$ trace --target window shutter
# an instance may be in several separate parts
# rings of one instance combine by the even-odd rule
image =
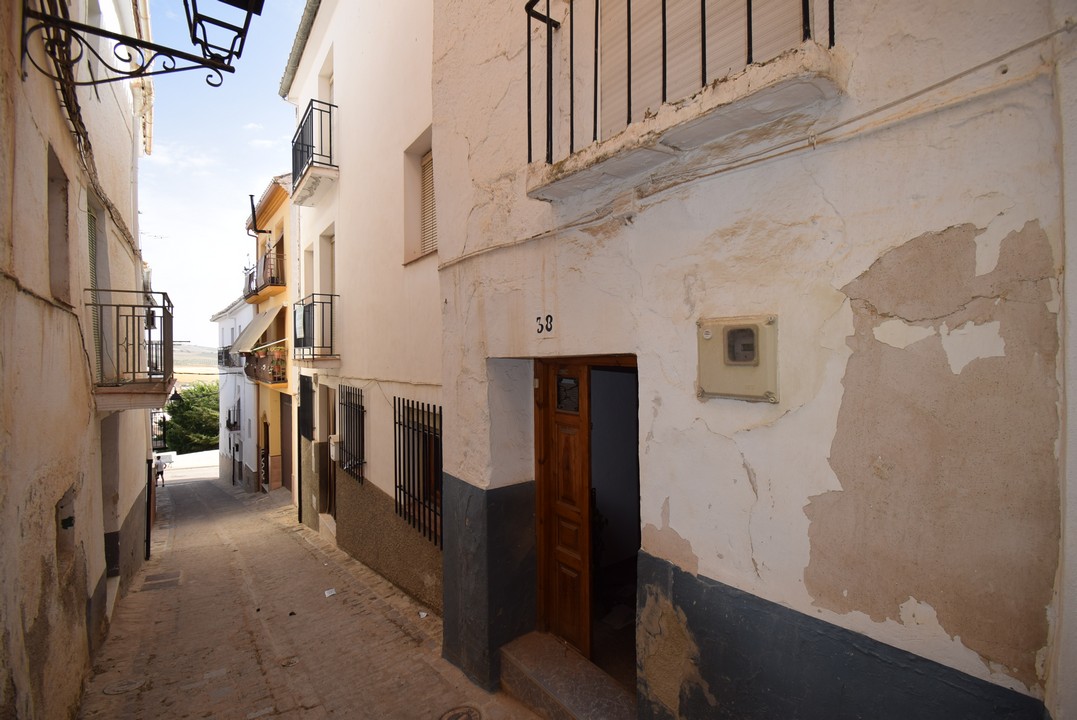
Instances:
[[[422,159],[421,164],[421,221],[420,254],[424,255],[433,252],[437,249],[437,234],[436,205],[434,191],[434,180],[432,152],[428,152]]]
[[[790,48],[798,46],[803,40],[802,5],[796,0],[754,0],[752,9],[753,33],[753,62],[760,63],[768,61]]]
[[[98,287],[97,270],[97,238],[96,217],[91,210],[87,215],[88,246],[89,258],[90,282],[91,289],[95,291]]]

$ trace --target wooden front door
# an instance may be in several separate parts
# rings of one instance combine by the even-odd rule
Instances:
[[[536,361],[536,445],[538,484],[539,598],[540,617],[545,629],[570,643],[586,657],[590,656],[591,634],[591,543],[589,366],[580,362]]]

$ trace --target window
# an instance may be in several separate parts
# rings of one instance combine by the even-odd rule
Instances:
[[[51,293],[54,298],[70,305],[72,300],[70,276],[70,265],[68,235],[68,193],[69,183],[58,158],[50,146],[48,153],[48,193],[47,198],[48,242],[48,253]]]
[[[394,402],[395,434],[394,441],[395,459],[395,488],[396,512],[427,538],[442,547],[441,524],[442,452],[441,434],[442,407],[395,397]]]
[[[434,185],[434,160],[430,144],[431,132],[429,127],[405,152],[404,175],[404,212],[405,252],[404,262],[408,263],[437,251],[438,246],[437,218]]]
[[[362,390],[342,384],[339,388],[339,405],[338,462],[340,469],[347,473],[360,482],[363,480],[363,466],[365,462],[365,430],[364,426],[365,410]]]

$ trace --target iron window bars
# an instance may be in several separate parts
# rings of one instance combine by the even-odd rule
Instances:
[[[365,410],[362,389],[341,384],[338,389],[339,396],[338,449],[338,463],[341,470],[347,473],[360,482],[363,482],[363,467],[365,463]]]
[[[577,90],[575,13],[578,8],[594,7],[589,21],[593,26],[592,50],[591,109],[593,119],[589,143],[600,140],[600,92],[602,81],[600,70],[603,39],[600,32],[603,3],[616,2],[624,6],[624,49],[625,115],[627,124],[647,108],[633,106],[632,90],[633,46],[632,23],[632,6],[634,1],[639,5],[660,2],[660,22],[661,102],[674,101],[680,97],[669,97],[669,4],[675,0],[594,0],[593,5],[578,0],[568,3],[565,21],[568,26],[568,155],[576,152],[576,108]],[[534,162],[533,82],[532,37],[533,22],[537,22],[546,29],[545,76],[545,163],[554,163],[554,61],[554,32],[563,26],[550,15],[550,0],[545,0],[545,13],[535,9],[541,0],[527,0],[525,7],[527,27],[527,104],[528,162]],[[712,75],[708,68],[708,47],[713,52],[718,39],[714,30],[715,18],[708,19],[708,0],[698,0],[699,73],[697,90],[724,76]],[[739,0],[745,4],[739,13],[743,15],[744,66],[756,62],[754,42],[757,33],[753,25],[753,11],[764,0]],[[790,11],[798,5],[802,41],[812,39],[811,0],[788,0]],[[826,0],[829,19],[829,48],[835,45],[834,0]],[[721,22],[722,30],[727,30],[730,21]]]
[[[442,408],[431,404],[421,403],[394,396],[395,501],[396,513],[441,549],[442,545]]]
[[[131,383],[166,382],[173,376],[173,305],[166,293],[133,290],[87,289],[87,307],[91,309],[96,327],[95,335],[96,377],[98,386],[118,386]]]
[[[307,169],[313,165],[335,168],[333,129],[337,106],[320,100],[311,99],[292,139],[292,169],[293,191],[299,186]]]

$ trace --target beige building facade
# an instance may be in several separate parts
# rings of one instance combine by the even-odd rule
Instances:
[[[5,210],[0,215],[0,491],[2,588],[0,596],[0,717],[57,718],[73,716],[93,653],[104,637],[113,606],[147,556],[154,495],[151,473],[150,409],[161,408],[172,390],[171,329],[172,309],[166,294],[152,291],[138,245],[137,158],[150,148],[152,86],[145,80],[76,88],[97,68],[85,62],[55,82],[22,57],[22,3],[5,3],[0,11],[0,87],[4,88],[0,111],[0,194]],[[83,2],[70,7],[71,19],[132,36],[149,37],[148,3],[99,3],[91,14]],[[54,67],[43,57],[41,34],[27,37],[27,48],[46,69]]]
[[[294,446],[290,338],[291,323],[290,302],[292,298],[288,263],[293,243],[291,235],[290,175],[283,174],[272,179],[256,202],[252,197],[253,216],[247,219],[246,231],[254,240],[254,264],[244,270],[244,300],[254,307],[254,315],[230,346],[229,355],[242,357],[243,372],[249,387],[244,394],[254,401],[246,415],[241,408],[233,413],[240,424],[241,444],[249,447],[244,456],[242,482],[251,491],[268,491],[283,487],[292,488],[294,473]]]

